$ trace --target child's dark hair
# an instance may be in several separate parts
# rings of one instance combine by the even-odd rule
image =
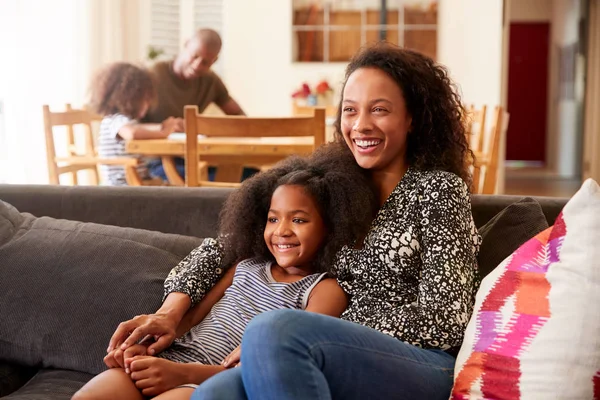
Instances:
[[[119,113],[123,114],[132,119],[138,118],[145,101],[149,101],[152,105],[156,100],[156,93],[151,75],[146,69],[127,63],[121,62],[117,62],[107,66],[100,70],[94,78],[91,85],[91,104],[95,112],[104,116]]]
[[[331,143],[320,147],[309,157],[294,156],[280,162],[270,169],[254,176],[243,182],[242,186],[230,195],[221,211],[219,233],[223,240],[224,254],[223,265],[229,266],[244,259],[258,257],[273,260],[274,258],[268,249],[263,236],[272,195],[276,188],[283,185],[298,185],[304,187],[307,193],[313,197],[318,207],[327,229],[323,246],[319,250],[314,264],[315,272],[329,272],[336,254],[343,245],[351,245],[357,240],[362,238],[367,231],[378,207],[375,194],[366,171],[359,167],[345,144]]]
[[[474,156],[468,145],[465,132],[465,110],[461,102],[460,97],[445,68],[437,64],[425,55],[384,42],[380,42],[361,49],[352,59],[346,69],[345,83],[353,72],[361,68],[376,68],[383,71],[393,79],[400,88],[405,99],[407,111],[412,117],[411,130],[407,137],[407,161],[409,165],[422,170],[441,170],[451,172],[459,176],[469,185],[471,180],[471,175],[468,168],[469,162]],[[341,100],[335,124],[336,130],[336,139],[343,141],[341,130]]]

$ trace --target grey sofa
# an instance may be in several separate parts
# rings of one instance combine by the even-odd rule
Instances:
[[[90,378],[104,368],[101,360],[111,333],[119,322],[137,314],[153,312],[161,303],[162,282],[171,268],[204,238],[214,236],[220,207],[231,189],[187,188],[73,187],[51,186],[0,185],[0,243],[0,395],[10,399],[67,399]],[[555,220],[567,199],[539,198],[532,200],[538,208],[538,215],[523,213],[507,207],[521,198],[507,196],[472,196],[475,223],[485,231],[484,243],[493,266],[517,246]],[[507,237],[519,241],[503,252],[495,253]],[[504,209],[504,230],[492,226]]]

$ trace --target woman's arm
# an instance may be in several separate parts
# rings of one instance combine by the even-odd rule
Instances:
[[[204,239],[202,244],[188,255],[175,267],[171,271],[165,281],[165,290],[163,304],[155,314],[138,316],[119,325],[110,340],[107,353],[119,346],[124,350],[148,335],[153,335],[157,341],[148,347],[149,354],[158,353],[170,345],[176,336],[177,328],[192,304],[197,304],[219,279],[223,272],[221,265],[223,250],[217,239]]]
[[[188,296],[191,300],[192,305],[197,304],[203,297],[216,283],[223,273],[223,268],[221,264],[223,257],[223,247],[217,239],[207,238],[203,242],[199,247],[195,249],[175,267],[171,270],[166,279],[164,285],[164,299],[172,292],[182,293]]]
[[[409,304],[400,304],[383,297],[370,299],[368,316],[364,324],[409,343],[422,347],[447,349],[461,344],[464,331],[471,315],[476,286],[476,256],[479,240],[472,218],[469,193],[463,181],[456,176],[444,175],[425,188],[422,198],[428,200],[421,208],[422,213],[421,218],[427,219],[427,223],[422,223],[417,234],[419,239],[421,266],[417,301]],[[344,271],[363,269],[365,265],[374,268],[386,268],[373,248],[367,248],[363,250],[353,250],[346,248],[339,254],[338,260]]]

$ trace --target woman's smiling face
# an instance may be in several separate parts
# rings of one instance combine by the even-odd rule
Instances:
[[[360,68],[353,72],[348,79],[344,88],[342,102],[341,131],[346,143],[351,150],[358,164],[363,168],[381,172],[396,172],[401,171],[405,168],[406,160],[407,135],[413,118],[408,114],[404,97],[400,88],[392,78],[380,69],[374,68]]]

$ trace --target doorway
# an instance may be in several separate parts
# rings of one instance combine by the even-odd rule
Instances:
[[[546,166],[547,121],[550,27],[548,22],[536,23],[510,23],[509,64],[507,104],[507,110],[510,115],[510,121],[507,132],[506,161],[522,161],[534,166]]]

